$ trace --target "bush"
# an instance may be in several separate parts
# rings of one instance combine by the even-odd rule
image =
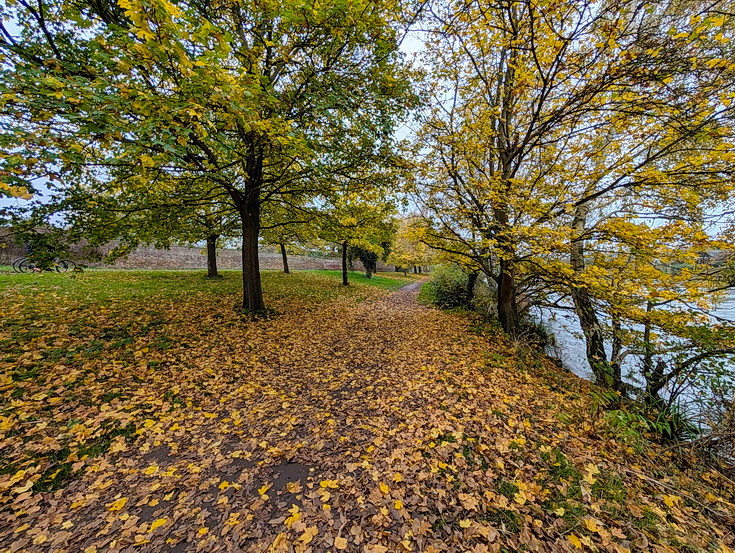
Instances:
[[[431,279],[427,286],[432,303],[444,309],[461,308],[468,307],[469,301],[467,294],[468,275],[456,266],[441,266],[433,270]]]

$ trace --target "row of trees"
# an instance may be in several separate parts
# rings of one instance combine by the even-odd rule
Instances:
[[[735,335],[729,322],[714,319],[708,314],[734,280],[727,269],[697,264],[701,252],[732,249],[735,143],[735,66],[733,54],[733,5],[729,2],[593,0],[511,0],[491,3],[472,1],[436,3],[424,12],[426,88],[432,102],[422,113],[418,135],[413,195],[426,221],[424,241],[474,272],[484,274],[497,291],[497,316],[510,336],[520,335],[523,316],[535,305],[555,306],[576,312],[584,334],[590,366],[598,382],[621,392],[626,387],[621,369],[625,359],[637,358],[649,401],[657,401],[664,390],[687,375],[717,371],[715,361],[735,352]]]

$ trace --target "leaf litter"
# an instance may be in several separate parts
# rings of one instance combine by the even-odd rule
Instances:
[[[152,298],[146,303],[77,301],[67,296],[39,306],[20,291],[3,296],[4,308],[17,315],[1,331],[8,351],[2,359],[0,429],[0,552],[252,551],[285,552],[357,551],[366,552],[643,551],[731,551],[735,513],[732,482],[715,470],[677,463],[669,451],[651,444],[634,448],[589,413],[591,384],[563,372],[551,362],[489,332],[473,332],[469,318],[419,305],[414,286],[394,293],[367,287],[327,295],[300,292],[335,286],[329,279],[305,275],[292,278],[272,275],[265,283],[279,316],[255,323],[238,317],[231,309],[233,297],[206,294]]]

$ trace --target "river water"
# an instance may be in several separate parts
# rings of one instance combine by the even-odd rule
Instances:
[[[591,380],[592,376],[586,357],[586,347],[582,331],[575,312],[562,309],[537,309],[534,315],[551,331],[555,338],[555,344],[547,347],[546,354],[559,359],[564,367],[580,377]],[[731,292],[713,312],[715,316],[735,322],[735,292]],[[634,367],[633,363],[638,361],[629,357],[627,361],[623,366],[623,372]],[[735,374],[735,359],[731,359],[730,364]],[[637,384],[631,380],[630,384]]]

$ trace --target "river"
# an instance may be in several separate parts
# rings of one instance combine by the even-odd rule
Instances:
[[[556,309],[538,308],[535,313],[535,317],[543,323],[551,332],[555,339],[555,344],[548,346],[546,353],[551,356],[559,359],[564,367],[580,377],[591,380],[592,376],[586,357],[586,346],[580,325],[574,311]],[[713,312],[714,315],[721,318],[735,321],[735,292],[731,292]],[[626,373],[630,372],[637,360],[631,357],[623,365],[624,377],[632,384],[642,384],[626,377]],[[731,359],[729,365],[735,375],[735,359]],[[610,353],[608,344],[608,356]]]

